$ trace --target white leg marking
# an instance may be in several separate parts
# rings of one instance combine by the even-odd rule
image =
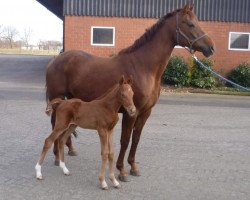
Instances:
[[[38,180],[42,180],[42,178],[41,167],[42,166],[37,163],[35,167],[36,173],[36,177]]]
[[[105,180],[104,179],[101,183],[101,188],[104,190],[108,190],[108,186]]]
[[[115,188],[121,188],[121,185],[119,183],[116,179],[114,175],[109,177],[111,178],[110,179],[113,184]]]
[[[60,164],[59,165],[61,169],[62,169],[64,174],[67,175],[71,174],[70,173],[66,166],[64,162],[60,161]]]

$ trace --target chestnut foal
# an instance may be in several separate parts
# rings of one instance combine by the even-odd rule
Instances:
[[[76,128],[78,126],[82,128],[97,130],[100,137],[102,162],[99,178],[102,189],[109,189],[105,180],[105,169],[107,160],[109,160],[109,177],[115,187],[119,189],[120,185],[114,176],[113,163],[114,156],[113,143],[113,130],[119,119],[118,112],[122,105],[131,117],[136,114],[136,109],[133,100],[132,80],[131,79],[125,80],[123,75],[118,84],[114,85],[109,91],[99,98],[90,102],[85,102],[79,99],[62,100],[58,98],[51,101],[48,105],[49,110],[52,112],[56,110],[56,122],[52,133],[45,140],[44,146],[38,161],[35,167],[37,179],[42,179],[41,166],[47,152],[57,138],[59,141],[59,155],[60,163],[59,165],[65,175],[69,175],[69,171],[64,162],[64,145],[70,135]]]

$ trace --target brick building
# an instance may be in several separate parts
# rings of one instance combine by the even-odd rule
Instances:
[[[64,21],[64,51],[75,49],[82,50],[100,56],[109,56],[130,45],[139,37],[144,33],[145,29],[149,27],[157,21],[162,16],[169,12],[181,7],[185,4],[186,0],[37,0]],[[227,71],[243,61],[250,61],[250,0],[193,0],[195,7],[195,12],[198,17],[202,29],[209,34],[214,41],[216,46],[216,54],[210,58],[215,61],[216,70]],[[189,56],[185,49],[176,47],[173,53],[187,57]]]

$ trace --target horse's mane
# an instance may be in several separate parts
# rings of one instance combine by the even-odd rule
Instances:
[[[113,89],[114,91],[114,89],[119,87],[119,84],[118,83],[114,85],[110,88],[104,93],[100,96],[95,99],[98,100],[99,100],[103,98],[109,94]]]
[[[136,40],[135,41],[132,45],[126,48],[121,50],[118,54],[124,54],[133,52],[144,45],[146,43],[152,39],[159,29],[163,26],[165,21],[169,18],[171,17],[181,10],[182,9],[178,9],[174,11],[170,13],[169,13],[162,17],[154,24],[148,29],[146,29],[146,31],[141,37]]]

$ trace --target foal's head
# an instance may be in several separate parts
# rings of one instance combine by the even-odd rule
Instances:
[[[134,104],[133,99],[134,93],[131,86],[132,86],[132,79],[130,78],[127,80],[125,80],[124,76],[122,76],[119,82],[119,95],[120,101],[122,105],[128,113],[130,116],[134,116],[136,113],[136,108]]]
[[[215,49],[214,44],[210,37],[205,33],[204,32],[199,25],[198,20],[196,16],[193,11],[193,6],[186,5],[176,13],[176,41],[177,45],[185,46],[189,48],[192,51],[199,51],[201,52],[207,57],[213,54]]]

